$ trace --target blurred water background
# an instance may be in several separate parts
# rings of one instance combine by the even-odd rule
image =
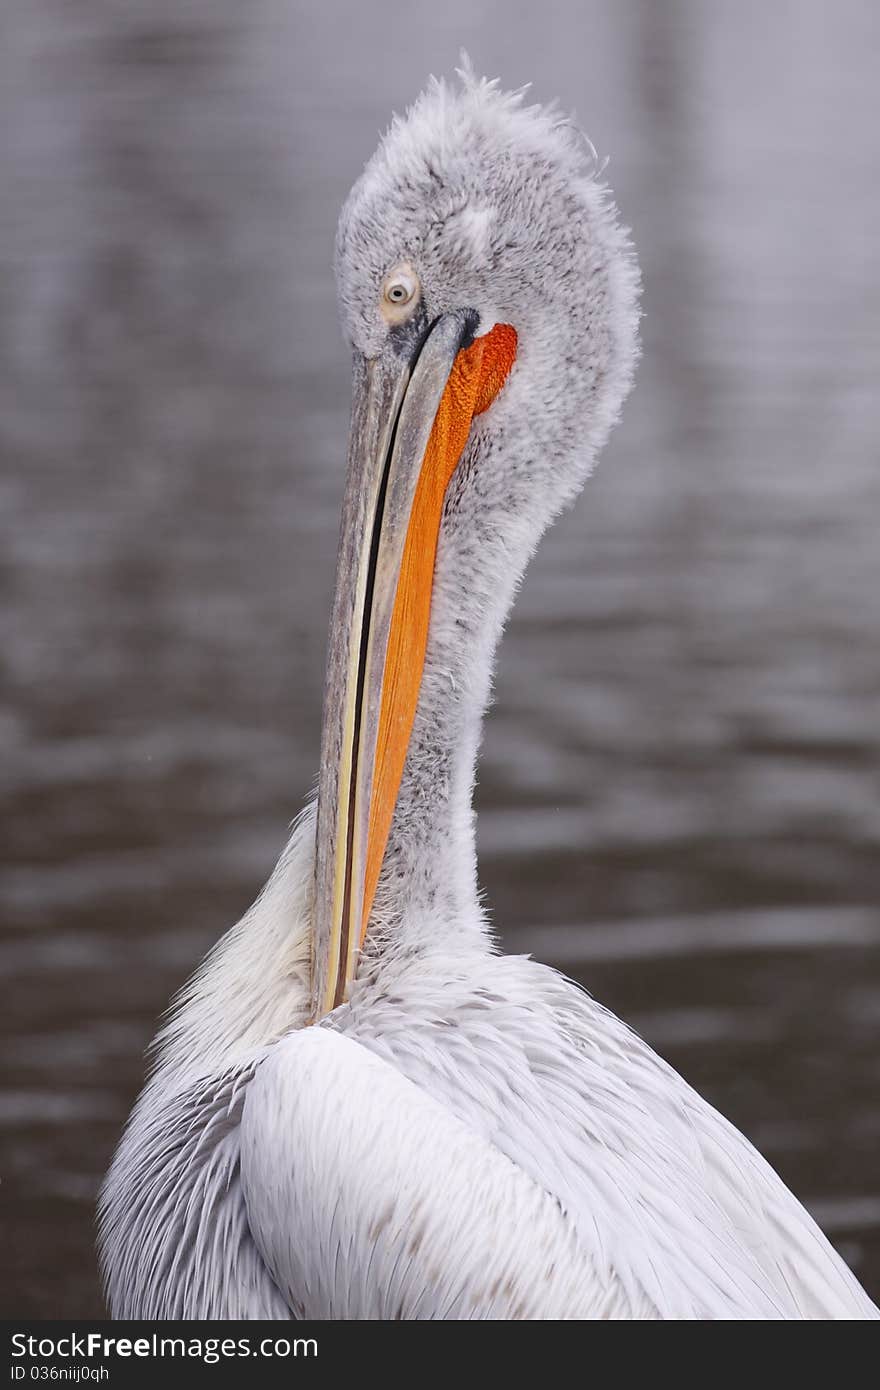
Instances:
[[[357,5],[299,0],[19,0],[0,17],[0,438],[2,442],[3,890],[2,1310],[8,1315],[95,1316],[101,1308],[91,1234],[95,1191],[142,1075],[142,1053],[170,993],[258,890],[316,773],[323,666],[347,428],[349,367],[336,322],[330,259],[337,208],[389,116],[467,45],[477,66],[573,107],[598,148],[639,248],[645,275],[644,363],[624,420],[583,498],[546,541],[528,577],[502,652],[479,789],[482,880],[505,943],[561,964],[629,1020],[752,1138],[811,1207],[876,1296],[880,1290],[880,916],[877,909],[878,453],[880,341],[879,10],[873,3],[448,0]]]

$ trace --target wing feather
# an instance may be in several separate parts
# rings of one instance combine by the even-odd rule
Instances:
[[[246,1088],[254,1073],[252,1064],[168,1093],[148,1085],[133,1113],[103,1188],[99,1208],[99,1242],[107,1301],[112,1317],[127,1319],[290,1319],[291,1311],[271,1277],[252,1239],[240,1181],[239,1126]]]
[[[275,1282],[298,1317],[364,1319],[582,1319],[657,1316],[645,1297],[633,1306],[618,1279],[600,1276],[557,1201],[503,1154],[390,1065],[357,1043],[326,1028],[312,1028],[284,1038],[261,1064],[249,1088],[241,1121],[242,1182],[253,1235]]]
[[[365,984],[334,1024],[381,1056],[445,1106],[561,1203],[602,1281],[619,1285],[633,1308],[646,1300],[666,1319],[878,1318],[880,1313],[805,1210],[751,1145],[624,1024],[559,973],[526,958],[460,953],[425,969],[402,962],[397,980],[384,971],[381,998]]]

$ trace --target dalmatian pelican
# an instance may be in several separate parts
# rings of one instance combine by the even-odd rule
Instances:
[[[100,1198],[100,1257],[112,1316],[153,1319],[876,1319],[880,1313],[805,1210],[753,1147],[621,1021],[551,967],[495,949],[477,891],[472,788],[494,652],[524,568],[544,529],[581,488],[629,390],[636,358],[639,276],[633,252],[588,145],[555,109],[533,106],[466,69],[453,84],[433,80],[405,117],[395,119],[347,200],[338,228],[336,270],[342,322],[354,356],[352,425],[330,639],[317,804],[304,810],[271,878],[250,912],[216,946],[182,992],[155,1046],[153,1068],[116,1152]]]

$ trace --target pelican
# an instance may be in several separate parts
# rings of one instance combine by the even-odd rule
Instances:
[[[533,107],[466,68],[454,83],[433,80],[404,118],[395,118],[345,204],[337,233],[336,270],[342,323],[355,357],[351,435],[330,637],[317,800],[302,813],[263,893],[187,983],[155,1044],[152,1071],[121,1140],[101,1194],[99,1247],[108,1306],[113,1317],[157,1319],[872,1319],[880,1313],[806,1211],[753,1147],[622,1022],[552,968],[494,946],[477,890],[472,789],[495,649],[525,565],[546,526],[580,490],[630,388],[636,358],[639,280],[634,254],[588,144],[554,108]]]

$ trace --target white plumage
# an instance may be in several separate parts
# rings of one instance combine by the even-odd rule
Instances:
[[[105,1190],[104,1250],[113,1315],[158,1318],[848,1318],[877,1317],[877,1311],[807,1213],[750,1144],[621,1022],[556,972],[523,957],[498,956],[488,946],[402,963],[355,988],[353,1000],[319,1028],[295,1028],[307,1016],[308,904],[313,866],[314,816],[304,817],[262,899],[205,963],[161,1043],[159,1067],[134,1113]]]
[[[315,855],[329,821],[307,809],[262,897],[189,982],[157,1046],[155,1070],[135,1108],[102,1193],[100,1249],[112,1315],[151,1318],[877,1318],[880,1314],[809,1216],[751,1145],[621,1022],[560,974],[525,957],[500,956],[491,944],[476,888],[471,799],[474,763],[495,646],[519,576],[544,526],[582,483],[628,389],[635,353],[637,275],[625,237],[578,141],[556,114],[530,108],[465,72],[460,91],[436,84],[390,133],[349,202],[341,225],[337,266],[346,332],[366,360],[414,349],[382,325],[374,305],[390,266],[404,261],[421,283],[422,341],[464,308],[485,334],[496,323],[514,323],[520,342],[510,380],[487,413],[476,419],[446,497],[431,599],[431,625],[414,722],[364,949],[347,998],[311,1026],[323,880]],[[344,767],[354,780],[337,726],[330,719],[323,749],[334,810]],[[335,712],[339,647],[333,634],[327,707]],[[343,539],[340,594],[352,561]],[[347,628],[351,615],[338,598],[335,622]]]

